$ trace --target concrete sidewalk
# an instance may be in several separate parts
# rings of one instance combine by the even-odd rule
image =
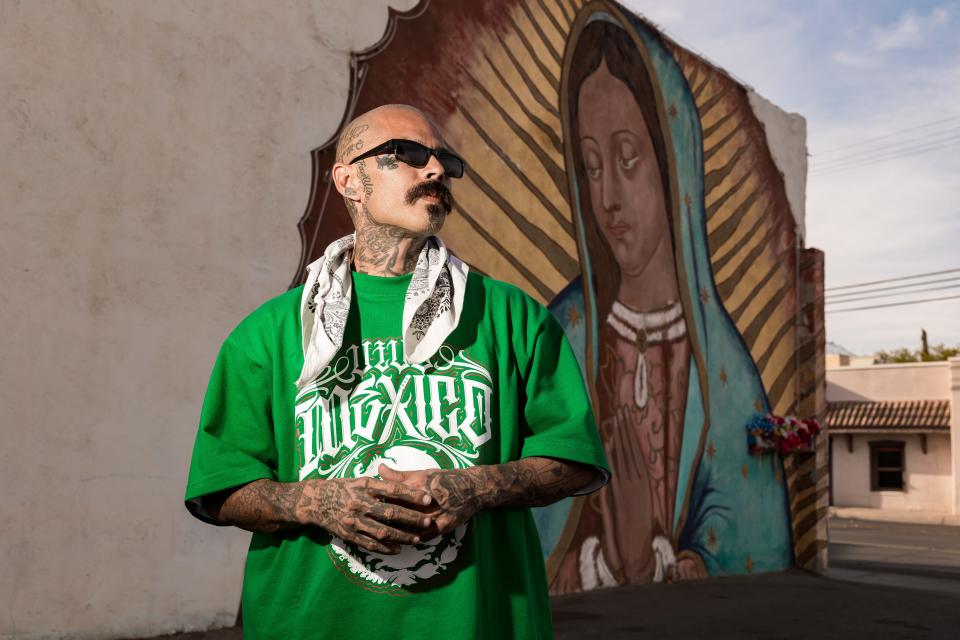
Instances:
[[[923,523],[858,519],[835,519],[830,519],[829,565],[827,577],[879,585],[905,587],[941,592],[960,598],[960,531],[957,527]]]
[[[960,598],[941,593],[834,580],[797,571],[782,573],[744,576],[668,585],[650,585],[617,588],[555,598],[553,602],[556,640],[616,640],[632,638],[706,638],[717,640],[752,638],[798,640],[811,638],[856,640],[956,638],[960,632]],[[237,628],[213,632],[174,635],[166,638],[200,640],[241,640],[241,631]]]
[[[937,525],[960,526],[960,515],[927,511],[918,511],[830,506],[829,511],[829,518],[861,520],[880,522],[892,522],[910,524],[922,524]]]

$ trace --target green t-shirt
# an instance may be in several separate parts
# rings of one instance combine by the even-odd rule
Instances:
[[[354,273],[354,295],[341,350],[316,380],[299,391],[294,386],[303,364],[299,308],[302,286],[272,299],[246,318],[227,338],[217,358],[205,398],[186,491],[187,506],[195,516],[210,521],[201,510],[199,497],[266,477],[280,482],[374,475],[381,461],[399,469],[452,468],[501,463],[529,456],[547,456],[595,465],[607,476],[607,466],[577,361],[560,328],[547,309],[513,286],[470,272],[460,322],[431,361],[420,366],[404,364],[401,337],[402,307],[411,275],[387,278]],[[303,638],[550,638],[551,619],[541,547],[529,508],[506,508],[481,512],[454,532],[407,547],[396,557],[365,552],[316,528],[253,536],[247,557],[242,600],[245,638]]]

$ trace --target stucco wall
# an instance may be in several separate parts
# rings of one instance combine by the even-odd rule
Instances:
[[[229,624],[236,618],[246,533],[206,526],[186,515],[182,495],[203,390],[218,346],[232,327],[261,301],[286,289],[301,249],[296,225],[310,192],[310,150],[333,133],[344,109],[349,83],[349,53],[379,40],[387,23],[387,1],[287,3],[238,2],[0,2],[0,203],[0,256],[0,352],[4,357],[0,401],[4,410],[0,473],[5,488],[0,503],[0,638],[127,637]],[[394,0],[393,7],[410,8],[413,0]]]
[[[950,372],[949,395],[951,405],[951,432],[952,476],[952,513],[960,515],[960,357],[955,357],[948,360],[947,365]]]
[[[890,401],[944,399],[949,397],[951,380],[948,362],[934,362],[929,363],[885,365],[862,367],[844,367],[827,370],[827,400],[831,402],[840,401]]]
[[[946,513],[951,511],[953,498],[950,447],[950,436],[945,434],[931,434],[927,436],[927,453],[923,454],[920,436],[913,434],[887,434],[853,435],[853,453],[848,450],[847,435],[839,434],[832,437],[832,477],[834,481],[834,505],[844,507],[863,507],[902,510],[924,510]],[[870,491],[870,441],[903,441],[905,458],[904,465],[904,491]]]
[[[805,237],[805,202],[808,166],[806,140],[806,119],[798,114],[785,112],[767,99],[752,90],[747,90],[747,96],[753,110],[763,127],[772,158],[783,178],[787,199],[797,226],[797,231],[801,238]]]

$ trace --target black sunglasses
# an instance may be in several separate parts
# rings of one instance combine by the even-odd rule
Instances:
[[[416,168],[422,168],[428,163],[431,156],[435,156],[442,166],[446,175],[452,178],[459,178],[463,176],[465,164],[464,160],[452,152],[441,149],[433,149],[414,141],[402,139],[391,139],[353,158],[348,164],[352,164],[360,160],[377,155],[389,153],[394,154],[397,160]]]

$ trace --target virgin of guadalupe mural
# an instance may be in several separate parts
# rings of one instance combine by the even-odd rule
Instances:
[[[565,162],[581,272],[550,304],[576,349],[592,394],[600,431],[614,475],[610,485],[600,492],[540,510],[536,513],[554,593],[622,584],[785,569],[791,563],[789,516],[779,462],[761,462],[748,455],[744,427],[756,412],[770,410],[760,375],[739,333],[719,300],[710,263],[705,219],[701,130],[694,99],[679,67],[654,30],[603,1],[584,6],[573,23],[564,56],[560,92]]]

